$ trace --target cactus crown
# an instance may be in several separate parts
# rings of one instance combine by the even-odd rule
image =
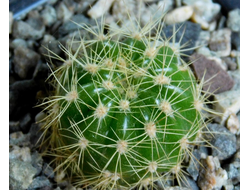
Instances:
[[[178,180],[182,180],[182,162],[186,154],[190,154],[189,144],[197,144],[197,135],[201,130],[203,119],[202,110],[204,102],[194,77],[187,64],[181,60],[179,50],[172,48],[168,40],[161,35],[161,26],[158,21],[150,23],[142,28],[132,24],[131,31],[123,29],[116,29],[107,34],[103,33],[103,24],[97,31],[85,25],[81,26],[95,36],[90,39],[83,39],[79,42],[73,41],[72,44],[78,42],[79,46],[74,53],[71,48],[62,50],[67,54],[67,59],[60,58],[56,55],[52,56],[64,62],[61,67],[52,72],[55,94],[42,104],[48,112],[44,129],[44,137],[49,134],[48,141],[55,157],[55,161],[58,170],[67,172],[69,176],[74,177],[75,184],[80,187],[91,186],[95,189],[127,189],[135,187],[144,188],[155,186],[155,181],[162,183],[164,179],[174,174]],[[152,34],[152,28],[156,28],[156,32]]]

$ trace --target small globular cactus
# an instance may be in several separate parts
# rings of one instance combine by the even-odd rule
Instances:
[[[60,58],[55,54],[51,56],[63,61],[63,65],[52,72],[54,89],[53,95],[41,105],[46,105],[47,116],[46,123],[43,128],[44,132],[43,138],[48,137],[46,142],[50,147],[51,154],[55,157],[54,162],[58,171],[65,171],[77,187],[91,186],[95,189],[129,189],[135,187],[141,189],[155,186],[156,181],[161,183],[170,176],[177,176],[178,181],[183,180],[182,162],[186,155],[192,156],[189,144],[196,144],[201,141],[198,138],[204,123],[204,98],[201,94],[201,89],[187,64],[181,59],[179,49],[173,48],[170,42],[161,35],[161,26],[158,21],[150,23],[142,28],[138,26],[130,30],[120,29],[111,30],[107,33],[103,33],[103,25],[97,30],[92,29],[86,25],[81,26],[92,34],[92,39],[82,38],[77,49],[73,52],[69,49],[63,49],[67,55],[67,59]],[[155,33],[150,33],[155,26]]]

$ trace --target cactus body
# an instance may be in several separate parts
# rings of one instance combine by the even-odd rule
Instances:
[[[45,129],[51,129],[50,143],[56,155],[56,161],[58,168],[69,171],[69,175],[75,176],[77,186],[91,185],[94,189],[131,188],[137,186],[143,187],[152,186],[155,181],[159,181],[172,173],[177,174],[181,169],[181,164],[188,149],[188,144],[195,143],[196,137],[201,128],[201,112],[202,103],[198,98],[195,79],[185,63],[180,63],[179,55],[163,40],[159,36],[155,37],[143,35],[139,38],[134,38],[126,35],[120,40],[113,40],[107,36],[105,39],[95,40],[82,40],[78,50],[74,53],[68,52],[68,60],[57,70],[53,74],[55,78],[55,94],[50,100],[47,108],[50,112]],[[161,45],[151,45],[156,41],[162,41]]]

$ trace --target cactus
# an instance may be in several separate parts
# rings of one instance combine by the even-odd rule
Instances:
[[[110,30],[110,33],[104,34],[103,26],[97,30],[92,29],[86,25],[81,26],[92,34],[92,39],[81,39],[78,48],[73,52],[71,48],[62,50],[68,55],[66,60],[52,53],[51,57],[56,58],[64,62],[61,66],[52,72],[54,89],[54,94],[43,103],[48,114],[43,130],[44,130],[43,138],[48,137],[46,142],[50,146],[58,171],[64,171],[70,176],[78,187],[91,186],[95,189],[127,189],[135,187],[144,188],[155,187],[155,180],[163,184],[164,179],[174,175],[180,183],[183,179],[182,161],[188,155],[192,157],[190,143],[195,145],[199,142],[198,138],[204,123],[204,116],[202,111],[205,107],[204,96],[201,95],[201,89],[187,64],[180,57],[180,51],[172,46],[161,34],[161,26],[158,20],[132,32],[122,29]],[[156,34],[151,33],[153,27],[156,27]]]

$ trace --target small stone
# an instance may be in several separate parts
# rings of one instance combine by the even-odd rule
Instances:
[[[224,70],[226,71],[228,67],[224,60],[219,57],[213,52],[209,50],[210,49],[206,47],[202,47],[197,49],[196,48],[196,52],[199,54],[200,54],[204,55],[207,59],[215,61],[215,63],[219,66]]]
[[[72,19],[68,21],[63,24],[59,29],[59,34],[63,36],[63,35],[71,33],[80,29],[82,29],[82,26],[80,25],[84,24],[91,25],[91,26],[95,25],[95,23],[92,19],[88,19],[88,18],[81,14],[77,14],[79,15],[75,15],[71,18]]]
[[[205,190],[220,189],[225,183],[226,185],[227,179],[228,179],[226,170],[224,170],[220,167],[220,163],[217,157],[208,156],[205,160],[202,160],[202,163],[203,167],[201,167],[201,169],[197,184],[202,189],[200,190]]]
[[[201,30],[199,34],[199,36],[197,40],[195,45],[196,47],[199,46],[207,46],[209,42],[210,36],[210,32],[208,31]]]
[[[48,55],[48,57],[51,55],[57,54],[55,55],[60,55],[62,51],[59,46],[59,44],[55,37],[49,34],[45,34],[41,42],[41,45],[38,51],[39,51],[39,53],[44,55]]]
[[[208,58],[203,55],[196,53],[192,55],[190,59],[193,63],[192,65],[194,69],[195,74],[198,79],[198,80],[202,80],[204,76],[204,81],[203,90],[208,91],[208,92],[217,94],[228,90],[232,88],[234,84],[233,80],[228,73],[224,70],[213,60],[208,59]]]
[[[20,78],[24,79],[29,77],[33,71],[41,56],[34,51],[30,49],[22,47],[19,47],[14,50],[14,69]]]
[[[195,23],[199,23],[201,25],[202,29],[208,29],[209,27],[209,23],[213,21],[218,14],[219,14],[221,7],[219,4],[215,3],[214,4],[212,0],[209,0],[205,1],[196,1],[190,2],[190,5],[192,5],[194,9],[194,14],[192,15],[192,19]]]
[[[12,151],[9,154],[9,159],[20,159],[22,161],[27,162],[31,162],[31,158],[30,149],[29,147],[25,147],[19,148],[18,146],[14,146]]]
[[[14,21],[13,30],[13,36],[16,38],[28,39],[37,40],[41,38],[44,34],[45,30],[45,27],[41,18],[37,10],[36,11],[32,11],[28,14],[28,18],[25,22],[21,20],[17,21]]]
[[[190,159],[189,164],[187,168],[188,173],[189,173],[194,180],[197,180],[198,174],[199,176],[199,171],[200,165],[199,161],[201,158],[200,152],[196,149],[192,152],[192,157]]]
[[[225,29],[220,29],[211,33],[211,37],[209,43],[209,47],[212,51],[216,52],[218,56],[225,57],[230,55],[231,49],[231,30],[227,28],[223,28]]]
[[[47,116],[45,112],[42,111],[38,113],[35,117],[36,124],[37,123],[43,121],[43,118],[44,120],[46,116]]]
[[[191,50],[184,51],[185,49],[194,48],[196,42],[200,33],[201,29],[200,25],[187,21],[186,22],[173,25],[169,25],[165,27],[163,27],[162,31],[162,35],[166,37],[167,38],[171,38],[170,42],[173,42],[172,36],[175,35],[175,41],[178,42],[180,41],[180,46],[184,45],[185,43],[185,47],[182,50],[184,54],[190,55],[192,54],[194,50],[191,49]],[[180,39],[181,39],[182,39],[181,42]],[[175,31],[174,29],[175,26]]]
[[[237,114],[231,113],[233,114],[230,114],[226,122],[226,126],[229,130],[231,133],[236,134],[238,133],[240,128],[240,124],[238,119],[236,115]]]
[[[215,94],[214,97],[214,102],[215,100],[214,106],[214,110],[221,114],[220,115],[220,116],[215,118],[216,122],[220,122],[223,126],[231,113],[237,114],[239,112],[240,108],[240,71],[238,70],[234,70],[236,71],[228,71],[229,75],[230,74],[234,81],[234,85],[232,89],[229,91],[223,92],[219,94]]]
[[[228,175],[228,178],[232,180],[233,184],[236,184],[240,182],[240,172],[239,168],[240,170],[239,166],[235,165],[237,164],[232,163],[230,164],[229,164],[225,166],[224,165],[224,169],[227,171]]]
[[[9,162],[9,185],[10,189],[15,190],[26,190],[32,182],[35,175],[37,171],[36,170],[29,162],[24,162],[17,159],[10,159]]]
[[[231,133],[223,126],[218,124],[211,124],[211,123],[207,125],[207,126],[211,134],[207,134],[206,138],[207,137],[209,141],[209,143],[213,146],[212,149],[212,155],[218,157],[218,159],[223,160],[230,158],[236,151],[236,136]]]
[[[229,57],[225,57],[221,59],[226,63],[228,69],[231,70],[236,70],[237,68],[237,64],[234,60],[234,59]]]
[[[228,13],[227,26],[229,28],[234,32],[239,32],[240,30],[240,9],[238,8],[236,9],[235,9],[231,11]]]
[[[56,10],[50,5],[45,5],[44,11],[43,9],[41,13],[41,17],[43,20],[43,24],[44,22],[45,26],[49,26],[48,27],[52,25],[56,22],[57,18]]]
[[[29,146],[30,144],[30,134],[23,134],[23,132],[21,131],[16,131],[18,132],[14,132],[10,134],[10,138],[9,143],[10,146]]]
[[[54,178],[54,173],[53,169],[49,164],[45,163],[44,162],[43,169],[43,174],[49,178]]]
[[[79,51],[79,46],[81,42],[81,39],[89,34],[86,30],[78,30],[80,31],[76,31],[69,34],[59,39],[60,43],[65,47],[71,47],[71,53],[74,54],[78,49]],[[74,40],[74,42],[72,45],[72,41]]]
[[[27,43],[24,39],[18,38],[14,39],[12,42],[11,40],[10,47],[14,49],[15,49],[19,47],[26,48],[28,47]]]
[[[191,6],[183,6],[178,8],[177,8],[170,12],[166,14],[166,16],[164,18],[164,22],[169,25],[173,24],[178,23],[184,22],[190,19],[193,13],[193,7]]]
[[[31,156],[31,163],[34,168],[36,168],[36,171],[35,176],[39,175],[41,172],[43,168],[43,159],[41,155],[36,151],[32,153]]]
[[[198,187],[196,182],[188,176],[185,175],[183,178],[183,180],[180,180],[181,182],[180,186],[183,188],[185,187],[191,190],[199,190],[199,187]]]
[[[57,19],[62,20],[62,22],[68,21],[73,15],[73,11],[72,13],[67,7],[64,2],[60,2],[56,7]]]
[[[9,12],[9,34],[13,33],[12,32],[13,20],[13,13],[11,12]]]
[[[115,0],[98,0],[94,5],[88,12],[88,14],[91,18],[95,19],[100,17],[109,10],[111,6],[114,1]]]
[[[29,190],[45,187],[51,187],[52,185],[48,179],[44,176],[39,176],[35,178],[34,178],[31,184],[29,185],[28,190]]]

